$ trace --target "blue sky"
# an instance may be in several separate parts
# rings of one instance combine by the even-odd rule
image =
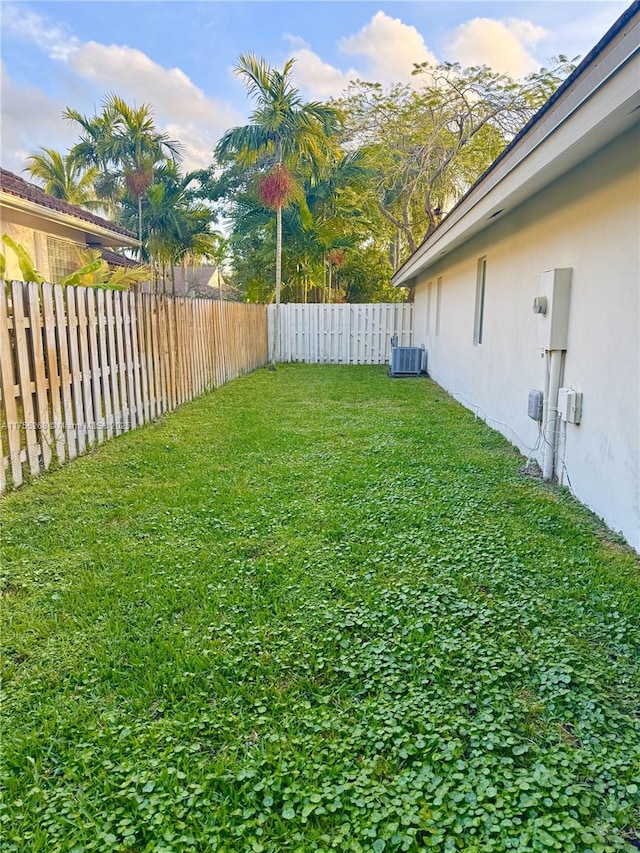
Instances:
[[[65,105],[90,114],[108,92],[117,92],[130,102],[152,104],[158,124],[186,145],[185,168],[207,165],[213,145],[227,127],[245,122],[250,106],[239,81],[234,78],[233,67],[240,52],[252,51],[278,65],[295,55],[294,79],[309,100],[336,96],[353,77],[387,83],[409,81],[413,62],[447,60],[470,64],[483,63],[520,77],[562,52],[571,57],[585,54],[624,10],[627,2],[544,0],[537,2],[392,2],[345,2],[341,0],[272,2],[195,2],[191,0],[148,0],[3,2],[1,21],[2,89],[1,165],[19,173],[24,167],[25,156],[43,145],[64,150],[75,141],[75,130],[60,118]]]

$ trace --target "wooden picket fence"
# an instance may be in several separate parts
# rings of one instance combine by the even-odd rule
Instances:
[[[8,288],[0,287],[0,491],[23,483],[25,466],[33,477],[50,467],[53,459],[61,464],[82,454],[93,446],[154,419],[201,394],[266,363],[268,357],[266,306],[164,297],[150,294],[34,283],[12,282]]]
[[[279,323],[280,331],[278,345],[276,349],[276,361],[289,362],[359,364],[384,364],[389,362],[391,337],[397,336],[399,346],[411,346],[413,342],[413,303],[347,304],[290,304],[281,305]],[[274,305],[269,307],[269,325],[270,347],[274,328]]]

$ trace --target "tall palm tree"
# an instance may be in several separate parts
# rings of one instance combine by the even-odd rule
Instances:
[[[240,55],[235,71],[242,80],[255,104],[248,126],[232,128],[224,134],[214,151],[219,162],[235,161],[247,166],[259,161],[274,164],[277,170],[286,163],[296,167],[304,166],[316,171],[338,131],[341,123],[340,113],[333,107],[316,102],[304,103],[298,90],[293,86],[290,77],[294,59],[287,61],[281,71],[271,67],[263,60],[250,53]],[[275,369],[276,344],[279,334],[279,314],[281,290],[282,250],[282,200],[276,206],[276,263],[274,336],[271,357],[271,368]]]
[[[104,99],[102,115],[89,119],[70,109],[65,110],[65,117],[80,124],[83,132],[80,142],[72,149],[71,154],[77,161],[97,165],[105,172],[109,173],[109,167],[116,169],[132,197],[137,200],[138,212],[138,235],[142,242],[142,199],[152,183],[154,166],[166,160],[178,161],[181,155],[181,145],[156,128],[150,106],[145,104],[133,108],[115,93]]]
[[[181,147],[179,143],[169,138],[168,134],[159,132],[155,126],[150,106],[144,104],[138,108],[129,106],[123,99],[114,94],[105,101],[106,110],[112,112],[115,118],[114,125],[115,130],[107,144],[108,157],[120,166],[128,190],[138,203],[138,216],[139,238],[142,242],[142,198],[153,182],[153,169],[156,164],[167,159],[177,161],[181,156]]]
[[[27,170],[32,176],[43,183],[45,191],[50,195],[67,201],[72,204],[87,207],[96,207],[99,203],[96,199],[94,184],[98,171],[94,166],[84,169],[74,160],[54,149],[43,147],[27,158]]]

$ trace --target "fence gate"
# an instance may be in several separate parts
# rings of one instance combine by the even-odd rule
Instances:
[[[404,303],[352,304],[288,304],[280,305],[280,333],[275,359],[280,362],[293,362],[351,364],[387,364],[390,356],[390,339],[397,334],[399,346],[411,346],[413,342],[413,304]],[[270,351],[273,338],[275,306],[270,305],[268,314]]]

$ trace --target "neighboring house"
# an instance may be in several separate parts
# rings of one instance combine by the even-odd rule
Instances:
[[[429,374],[455,397],[542,464],[546,476],[568,484],[577,496],[640,551],[640,3],[634,3],[430,236],[393,276],[395,285],[415,285],[415,342],[427,345]],[[540,421],[528,417],[529,391],[546,391]]]
[[[226,300],[235,298],[235,289],[226,283],[218,267],[208,265],[196,266],[188,264],[184,267],[176,266],[173,270],[174,282],[168,281],[167,286],[170,290],[175,283],[175,295]]]
[[[37,269],[45,279],[53,283],[78,268],[77,247],[104,250],[105,260],[114,265],[131,265],[133,261],[106,250],[121,247],[136,249],[139,244],[135,235],[129,231],[79,207],[45,193],[41,188],[4,169],[0,169],[0,231],[10,236],[14,241],[23,245],[33,260]],[[5,256],[7,264],[6,277],[10,279],[20,279],[21,275],[14,253],[3,244],[0,249]]]

